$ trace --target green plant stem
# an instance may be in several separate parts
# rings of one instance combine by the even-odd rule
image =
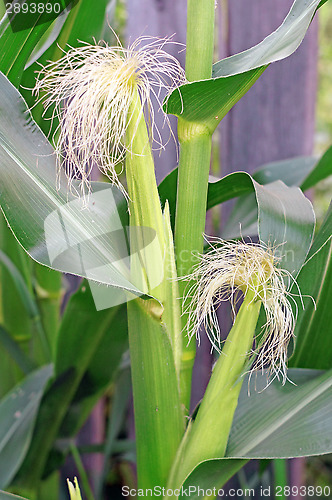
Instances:
[[[36,349],[36,353],[35,358],[40,364],[51,361],[52,357],[49,343],[43,327],[38,307],[32,292],[29,288],[20,271],[4,252],[0,251],[0,263],[3,264],[13,280],[15,287],[15,292],[17,292],[23,306],[25,310],[21,310],[21,315],[25,318],[25,322],[22,326],[22,330],[24,333],[24,325],[26,330],[31,326],[37,334],[39,342],[39,344]],[[15,341],[20,334],[18,329]],[[25,312],[28,316],[28,321],[25,317]],[[22,251],[19,247],[16,249]],[[8,309],[12,311],[13,307]]]
[[[189,81],[192,81],[210,78],[212,73],[212,67],[214,44],[214,30],[215,8],[215,0],[188,0],[187,5],[187,29],[186,52],[186,76]]]
[[[242,376],[246,365],[247,355],[251,348],[261,305],[261,301],[254,301],[254,292],[248,290],[237,316],[234,324],[228,336],[220,356],[214,368],[212,375],[195,420],[188,429],[172,469],[169,486],[178,488],[190,472],[202,461],[225,456],[227,443],[243,380]]]
[[[179,138],[181,146],[179,170],[178,175],[178,188],[175,230],[175,243],[177,263],[177,271],[179,276],[185,276],[190,273],[197,257],[203,250],[203,238],[206,216],[206,206],[211,148],[211,135],[205,127],[198,126],[179,120]],[[196,339],[194,338],[187,345],[187,337],[183,334],[183,342],[180,377],[180,383],[181,397],[185,407],[189,410],[190,404],[192,371],[196,352]],[[184,297],[186,293],[186,288],[190,289],[190,283],[180,280],[179,285],[180,296]],[[182,314],[182,327],[185,328],[187,323],[187,314]]]
[[[129,152],[126,159],[126,176],[130,201],[129,205],[131,230],[143,228],[142,234],[136,231],[131,231],[131,254],[135,280],[141,273],[148,286],[147,293],[152,294],[158,301],[154,299],[146,300],[138,299],[127,302],[128,324],[134,404],[138,484],[140,488],[152,488],[156,486],[166,486],[167,478],[184,430],[184,420],[179,395],[178,373],[176,369],[171,337],[162,319],[164,308],[170,306],[166,299],[170,295],[166,292],[172,285],[165,277],[157,287],[151,285],[148,277],[163,274],[167,237],[158,194],[153,161],[147,129],[141,109],[140,98],[136,90],[129,112],[127,135]],[[145,255],[143,270],[142,265],[135,260],[135,254],[139,250],[144,256],[144,227],[155,230],[159,246],[150,254]]]
[[[193,265],[193,254],[202,252],[203,246],[203,236],[205,225],[208,179],[211,157],[211,132],[204,126],[179,119],[178,128],[178,135],[181,148],[180,151],[175,232],[175,241],[178,275],[186,275],[190,273]],[[201,80],[211,78],[213,57],[215,4],[214,0],[188,0],[187,11],[187,38],[186,61],[186,76],[189,81]],[[196,347],[194,338],[187,346],[187,338],[184,339],[181,373],[180,378],[181,398],[186,408],[190,409],[191,379]],[[180,283],[180,295],[185,294],[185,284]],[[185,314],[183,320],[183,327],[186,322]]]
[[[60,311],[62,295],[62,275],[58,272],[35,263],[34,267],[35,279],[34,287],[37,302],[40,313],[41,321],[52,355],[52,359],[54,359],[56,346],[57,336],[60,320]]]

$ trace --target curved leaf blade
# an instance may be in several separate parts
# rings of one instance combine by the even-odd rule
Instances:
[[[299,186],[304,191],[312,187],[332,174],[332,145],[318,161],[313,157],[298,157],[270,163],[264,165],[254,172],[253,176],[254,180],[263,185],[279,180],[283,181],[288,186]],[[232,176],[239,173],[230,174],[222,179],[217,181],[210,180],[208,189],[207,210],[219,204],[239,196],[252,193],[251,184],[248,178],[244,176],[235,180]],[[175,213],[177,190],[177,181],[178,169],[174,168],[163,180],[159,186],[159,193],[163,206],[168,199],[170,207],[170,211],[173,219]],[[249,213],[247,209],[242,213]],[[257,216],[257,206],[255,213]],[[250,210],[254,209],[251,205]]]
[[[267,244],[280,245],[281,265],[291,273],[297,274],[305,260],[307,254],[311,245],[315,223],[315,218],[312,206],[310,202],[297,187],[287,186],[279,180],[263,186],[257,182],[247,172],[235,172],[217,181],[209,183],[208,192],[207,209],[240,195],[249,194],[250,207],[252,202],[256,208],[255,214],[251,221],[254,234],[259,234],[261,241]],[[177,170],[173,170],[158,187],[162,203],[170,199],[171,210],[175,210],[176,188]],[[249,235],[245,230],[241,232],[242,228],[238,225],[236,230],[235,238],[239,230],[242,235]],[[243,211],[247,213],[248,208],[246,206]],[[227,234],[223,237],[235,237]]]
[[[33,441],[24,465],[21,481],[26,482],[38,470],[37,476],[42,473],[45,462],[56,438],[72,438],[76,435],[97,402],[111,383],[122,359],[122,355],[128,348],[126,305],[101,311],[96,310],[91,292],[85,281],[74,295],[72,295],[66,307],[61,325],[58,333],[55,366],[55,382],[44,397]]]
[[[314,186],[319,182],[332,175],[332,147],[331,145],[319,160],[315,167],[306,177],[303,181],[300,188],[304,191]]]
[[[0,491],[0,500],[28,500],[21,497],[20,497],[16,495],[11,494],[3,491]]]
[[[90,366],[91,372],[88,379],[96,385],[105,386],[115,371],[123,353],[127,348],[126,311],[122,308],[116,307],[100,311],[96,310],[91,292],[85,281],[82,285],[70,299],[65,311],[61,325],[58,333],[56,350],[55,373],[58,377],[71,368],[75,367],[77,377],[81,377]],[[118,325],[117,330],[112,336],[109,332]],[[98,352],[101,341],[103,345],[104,352]]]
[[[237,458],[287,458],[332,453],[332,372],[321,373],[309,370],[289,370],[288,375],[293,384],[288,383],[284,386],[277,380],[266,389],[266,374],[258,374],[253,382],[256,390],[248,396],[248,387],[245,383],[237,408],[226,452],[226,457]]]
[[[188,492],[188,487],[193,486],[192,494],[179,496],[179,498],[189,497],[193,500],[198,499],[197,488],[221,488],[230,477],[245,464],[248,459],[255,458],[292,458],[296,456],[310,456],[314,454],[326,454],[332,452],[332,371],[324,373],[311,370],[298,370],[294,369],[289,371],[290,379],[298,385],[287,384],[283,387],[276,379],[271,385],[260,392],[266,385],[266,374],[260,374],[256,380],[257,390],[248,397],[248,386],[245,382],[242,388],[238,407],[236,411],[225,458],[203,462],[197,466],[184,482],[183,487]]]
[[[265,165],[259,169],[253,174],[253,178],[260,184],[265,184],[270,183],[279,179],[284,182],[287,186],[300,186],[302,191],[309,189],[322,180],[332,175],[332,147],[330,147],[318,161],[311,157],[299,157],[272,163]],[[237,201],[223,230],[223,237],[228,238],[235,238],[239,237],[243,234],[253,236],[257,235],[257,227],[254,222],[257,218],[257,204],[253,195],[243,192]]]
[[[46,52],[57,39],[66,21],[70,9],[66,8],[56,19],[49,27],[42,37],[39,42],[34,48],[24,68],[24,72],[40,59],[39,58]]]
[[[11,82],[17,87],[19,86],[26,62],[40,39],[54,20],[54,12],[51,13],[47,12],[46,4],[50,4],[50,0],[39,0],[38,6],[41,12],[36,13],[32,21],[32,13],[29,17],[29,21],[27,21],[27,14],[22,10],[19,14],[15,15],[14,23],[19,26],[26,29],[15,29],[14,31],[6,13],[0,21],[0,70],[7,75]],[[64,1],[58,2],[61,14],[70,2],[66,0],[64,5]]]
[[[34,362],[29,359],[25,352],[21,349],[19,345],[5,329],[0,325],[0,344],[15,362],[22,372],[26,375],[30,373],[36,366]]]
[[[75,197],[67,189],[68,181],[60,174],[60,188],[56,188],[59,182],[53,149],[39,128],[32,120],[30,115],[24,116],[27,110],[24,100],[4,75],[0,74],[0,193],[1,207],[7,221],[18,241],[28,254],[39,263],[57,270],[85,277],[93,281],[124,289],[135,295],[145,295],[135,283],[135,278],[130,274],[129,263],[128,235],[122,219],[126,219],[126,204],[119,190],[107,183],[93,183],[91,197],[83,199]],[[144,244],[148,245],[155,240],[155,232],[149,228],[144,228]]]
[[[0,250],[0,263],[5,267],[12,278],[14,284],[25,308],[27,313],[30,318],[35,318],[39,316],[39,312],[37,304],[28,287],[21,273],[14,264],[5,253]]]
[[[310,201],[305,197],[300,189],[295,187],[288,187],[281,181],[277,181],[267,185],[263,186],[253,181],[258,207],[258,232],[260,240],[271,245],[276,249],[275,253],[280,256],[280,265],[292,274],[296,276],[303,264],[310,248],[313,238],[315,223],[315,215]]]
[[[28,376],[5,397],[0,401],[0,487],[5,488],[10,482],[19,468],[27,452],[31,439],[33,429],[39,406],[46,384],[52,375],[53,369],[52,365],[48,365],[34,372]]]
[[[303,296],[304,310],[300,298],[296,298],[298,309],[298,315],[295,328],[295,350],[289,364],[294,367],[324,369],[330,369],[332,365],[332,348],[330,335],[332,320],[332,311],[331,307],[332,293],[332,203],[325,219],[315,239],[307,260],[297,279],[298,287]],[[294,285],[293,290],[294,294],[298,295],[298,289]]]
[[[213,131],[221,120],[238,100],[244,95],[260,76],[270,63],[286,58],[294,52],[301,43],[319,4],[319,0],[295,0],[287,16],[279,28],[257,45],[245,51],[222,60],[213,65],[213,79],[199,81],[186,84],[173,91],[165,103],[164,108],[167,113],[175,115],[189,121],[203,123]]]

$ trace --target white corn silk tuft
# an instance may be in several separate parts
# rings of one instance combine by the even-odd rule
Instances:
[[[235,318],[236,312],[236,306],[242,295],[249,291],[253,292],[253,300],[261,300],[266,316],[266,322],[253,347],[252,353],[248,353],[253,371],[260,368],[268,369],[273,377],[281,378],[284,384],[287,379],[287,347],[293,335],[295,320],[288,297],[292,298],[288,290],[293,279],[289,272],[278,268],[278,261],[272,248],[265,247],[260,244],[226,241],[214,238],[215,246],[205,254],[200,256],[200,261],[190,276],[182,278],[190,281],[190,288],[185,299],[184,312],[188,314],[187,330],[189,338],[195,336],[199,338],[199,332],[203,326],[213,346],[220,352],[221,348],[220,329],[216,311],[221,302],[230,301]]]
[[[94,163],[116,185],[126,194],[119,180],[116,167],[123,164],[126,153],[131,151],[132,138],[125,137],[130,118],[128,114],[134,94],[138,90],[142,106],[142,112],[147,120],[151,140],[163,147],[160,134],[155,126],[152,102],[151,97],[155,97],[161,111],[160,93],[165,89],[167,93],[174,87],[186,83],[184,72],[177,60],[162,49],[169,40],[147,39],[140,38],[127,49],[121,46],[109,47],[104,41],[96,45],[84,44],[78,48],[72,48],[59,60],[48,65],[41,70],[34,90],[37,95],[43,90],[42,99],[45,108],[44,115],[48,109],[52,109],[52,121],[56,115],[60,123],[54,135],[59,168],[65,166],[69,180],[80,179],[82,194],[89,190],[89,176]],[[165,124],[170,124],[165,114]]]

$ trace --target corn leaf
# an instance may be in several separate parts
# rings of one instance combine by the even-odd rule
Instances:
[[[306,262],[297,279],[299,289],[303,295],[304,309],[299,298],[296,299],[298,308],[298,317],[296,322],[295,333],[296,340],[294,353],[290,361],[290,366],[305,368],[332,369],[332,348],[330,335],[332,320],[332,311],[331,307],[332,295],[332,205],[331,205],[324,221],[314,241]],[[294,286],[292,291],[298,295],[298,287]]]
[[[20,497],[16,495],[11,494],[3,491],[0,491],[0,500],[28,500],[21,497]]]
[[[312,187],[332,174],[332,147],[330,147],[318,161],[311,157],[301,157],[275,162],[265,165],[259,169],[253,174],[253,178],[260,184],[266,184],[278,180],[282,181],[288,186],[299,186],[303,191]],[[223,230],[222,235],[225,239],[232,238],[236,238],[245,235],[255,236],[257,233],[257,227],[256,223],[257,217],[257,204],[253,194],[241,194],[235,205]]]
[[[38,127],[29,116],[24,114],[27,110],[24,100],[4,75],[0,74],[0,202],[3,213],[16,238],[28,254],[39,263],[60,271],[83,276],[95,281],[127,290],[137,295],[142,295],[142,291],[132,282],[127,264],[128,258],[128,236],[121,219],[127,217],[126,208],[123,197],[119,190],[106,183],[93,183],[92,194],[85,201],[68,192],[68,181],[60,175],[60,188],[57,189],[57,171],[52,147]],[[155,234],[151,229],[149,234],[145,234],[145,243],[148,244],[155,239]]]
[[[267,378],[265,373],[258,375],[252,383],[252,391],[248,397],[248,384],[244,382],[235,416],[226,453],[226,459],[207,461],[198,465],[185,481],[183,487],[188,493],[188,488],[192,486],[192,494],[178,496],[184,498],[198,499],[197,487],[206,488],[222,488],[226,481],[251,458],[288,458],[332,453],[332,375],[331,371],[324,373],[313,370],[298,370],[294,369],[289,371],[289,377],[296,385],[288,383],[283,387],[277,379],[266,389]]]
[[[0,401],[0,487],[5,488],[10,482],[19,468],[27,452],[31,439],[37,413],[45,386],[52,374],[53,369],[52,365],[48,365],[30,374],[18,385]]]
[[[250,88],[254,84],[270,63],[286,58],[294,52],[301,43],[310,24],[313,16],[319,4],[319,0],[295,0],[287,16],[279,28],[257,45],[245,51],[222,60],[213,65],[213,79],[194,82],[184,85],[173,91],[165,103],[164,108],[166,112],[183,118],[188,121],[205,124],[212,132],[221,120],[234,105]]]
[[[88,411],[96,400],[93,396],[100,396],[100,383],[105,389],[105,380],[106,374],[111,376],[117,368],[123,352],[127,347],[126,330],[123,334],[112,321],[116,318],[116,308],[97,311],[89,288],[85,284],[72,296],[66,308],[59,332],[55,366],[55,380],[43,399],[34,435],[30,448],[17,479],[19,486],[33,491],[43,474],[45,465],[58,434],[72,435],[77,429],[77,419],[82,425],[84,416],[88,416]],[[99,360],[104,366],[94,370],[91,364],[104,337],[108,337],[107,350],[104,354],[104,358]],[[63,423],[65,417],[82,380],[85,375],[81,401],[78,395],[77,400],[78,405],[73,407],[66,424]],[[74,411],[80,408],[80,402],[83,406],[83,414],[73,419]],[[84,404],[84,397],[88,406],[87,410]],[[61,433],[60,428],[62,424],[65,428]],[[94,365],[99,361],[95,358]]]
[[[112,382],[121,362],[123,354],[128,350],[128,343],[126,304],[106,311],[96,311],[92,296],[88,288],[88,284],[84,282],[68,304],[64,317],[64,323],[60,329],[58,339],[56,365],[56,372],[59,376],[67,370],[73,367],[77,368],[77,375],[81,380],[74,398],[70,405],[67,415],[61,425],[60,437],[74,437],[97,402]],[[104,325],[102,329],[96,329],[95,324]]]
[[[44,12],[27,15],[22,11],[16,15],[11,21],[6,13],[0,21],[0,69],[18,89],[24,69],[24,68],[34,48],[43,35],[55,20],[54,10],[50,14],[46,10],[46,4],[51,5],[50,0],[40,0],[38,4],[39,10]],[[60,12],[63,12],[66,7],[70,2],[68,1],[64,2],[61,0],[58,4],[60,7]]]
[[[297,187],[290,187],[278,180],[264,186],[258,183],[247,172],[238,172],[229,175],[216,182],[209,183],[207,207],[208,209],[220,203],[245,193],[250,193],[254,201],[256,209],[256,217],[253,222],[255,231],[259,233],[260,239],[267,244],[282,245],[281,251],[284,255],[282,266],[296,275],[304,262],[312,241],[315,219],[312,207],[309,201]],[[159,186],[159,190],[162,202],[167,199],[171,198],[170,205],[174,211],[174,188],[176,184],[177,171],[173,171]],[[292,259],[288,259],[291,252]],[[247,234],[243,231],[243,235]]]
[[[7,255],[0,250],[0,263],[5,267],[7,271],[10,275],[13,281],[15,287],[21,299],[23,305],[27,313],[30,318],[35,318],[39,316],[38,306],[26,284],[23,277],[17,268]]]
[[[11,335],[0,325],[0,344],[7,352],[10,355],[11,359],[15,361],[17,365],[24,374],[28,374],[36,367],[35,365],[20,347],[18,343],[14,341]],[[2,354],[3,357],[3,351]]]
[[[131,378],[130,367],[128,366],[120,369],[115,382],[115,387],[112,400],[112,411],[109,419],[104,449],[103,464],[103,469],[98,481],[97,488],[97,500],[102,500],[103,485],[107,476],[109,465],[109,460],[114,451],[115,441],[121,430],[126,417],[126,413],[131,392]]]

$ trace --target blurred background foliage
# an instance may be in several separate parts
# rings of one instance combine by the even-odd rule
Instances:
[[[318,155],[322,154],[331,143],[332,139],[332,63],[332,4],[328,1],[322,10],[320,10],[319,15],[318,78],[317,106],[316,111],[316,122],[315,151]],[[330,178],[322,182],[315,188],[314,193],[313,202],[318,223],[320,224],[328,208],[330,202],[332,189],[332,179]]]

